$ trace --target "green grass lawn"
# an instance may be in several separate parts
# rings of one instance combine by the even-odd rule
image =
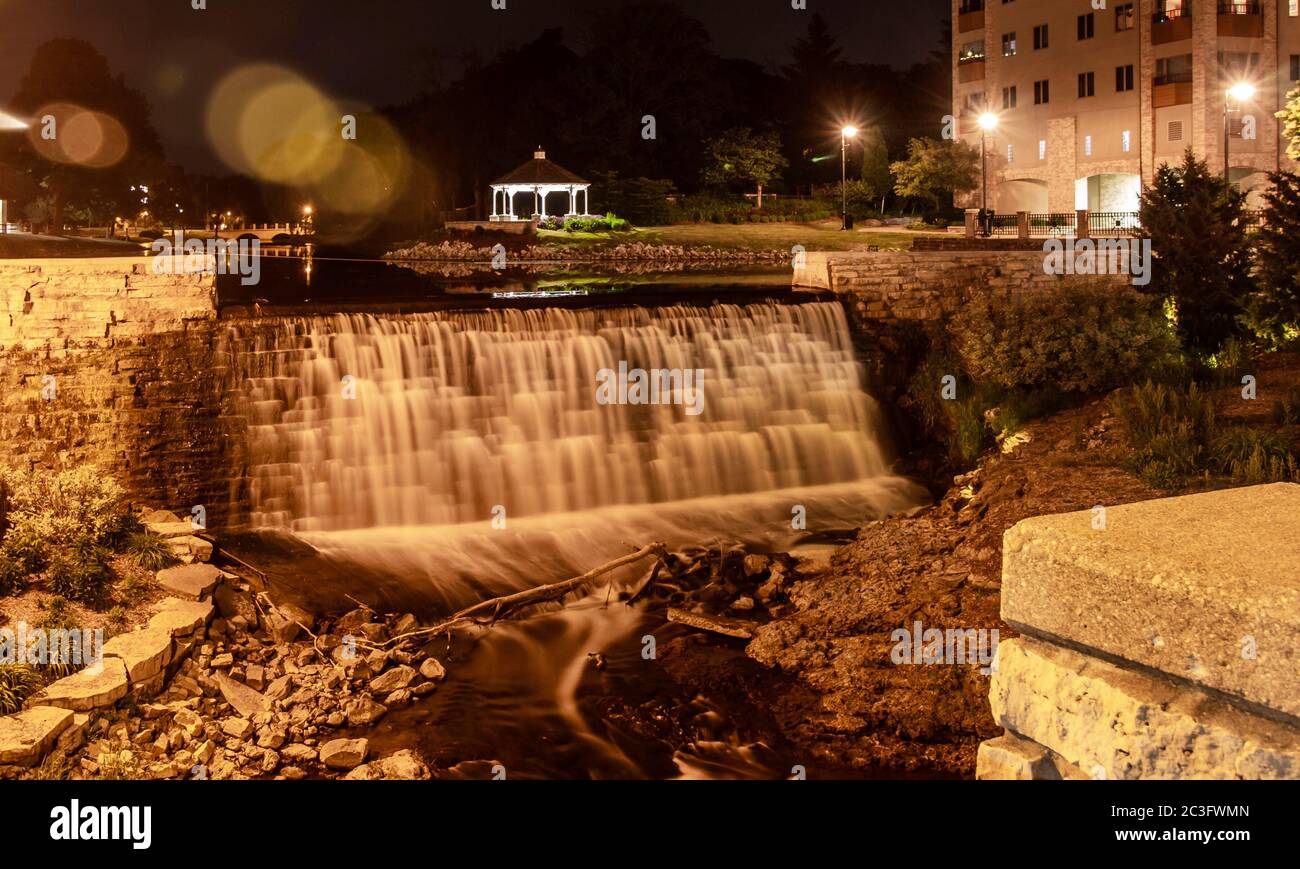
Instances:
[[[654,244],[758,250],[788,250],[797,243],[809,250],[844,250],[869,245],[892,249],[908,249],[916,236],[935,234],[913,232],[896,228],[860,227],[848,232],[841,231],[837,220],[811,223],[691,224],[638,228],[629,232],[609,233],[593,233],[540,230],[537,239],[544,244],[565,246],[580,250],[584,247],[636,242]]]
[[[0,234],[0,258],[52,258],[134,256],[144,256],[148,252],[140,244],[121,241],[15,234]]]

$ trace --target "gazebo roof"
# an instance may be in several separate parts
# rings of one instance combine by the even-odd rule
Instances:
[[[566,185],[570,184],[585,185],[590,183],[566,169],[547,159],[543,150],[536,150],[533,159],[523,164],[492,182],[493,185],[538,185],[555,184]]]

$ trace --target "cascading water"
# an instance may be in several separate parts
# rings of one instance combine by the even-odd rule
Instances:
[[[249,528],[287,532],[307,542],[368,592],[398,587],[444,611],[500,593],[576,575],[653,540],[676,545],[740,542],[752,547],[784,548],[815,531],[848,528],[921,502],[921,488],[889,472],[875,402],[864,390],[843,310],[837,303],[765,304],[742,306],[503,310],[396,315],[356,314],[237,322],[227,326],[220,350],[231,376],[229,413],[245,427],[241,474],[232,496],[232,518]],[[516,734],[525,741],[557,727],[588,774],[635,774],[636,763],[582,720],[577,699],[588,653],[606,650],[611,661],[635,661],[647,620],[643,612],[612,614],[597,599],[495,629],[425,709],[404,715],[434,715],[436,732]],[[602,372],[616,371],[703,371],[702,393],[678,392],[681,404],[603,403],[596,398]],[[684,756],[674,760],[683,775],[729,767],[733,774],[760,774],[741,749],[722,757]]]

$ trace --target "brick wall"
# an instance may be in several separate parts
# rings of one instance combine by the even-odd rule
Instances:
[[[216,318],[211,275],[153,275],[144,258],[0,261],[0,443],[4,444],[0,462],[58,469],[91,463],[117,478],[137,502],[189,512],[191,505],[206,504],[210,514],[226,501],[215,473],[225,449],[224,422],[221,418],[221,373],[213,364],[212,348]]]

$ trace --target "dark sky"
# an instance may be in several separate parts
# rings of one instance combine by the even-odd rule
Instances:
[[[204,143],[203,112],[208,94],[223,74],[244,61],[272,61],[292,68],[334,95],[372,105],[398,102],[413,94],[431,54],[439,59],[445,76],[454,79],[460,58],[471,50],[487,60],[503,48],[528,42],[547,28],[561,26],[571,47],[582,50],[584,12],[595,0],[507,0],[506,11],[492,11],[490,0],[207,0],[207,10],[193,11],[190,0],[0,0],[0,108],[12,96],[37,44],[54,37],[73,36],[92,42],[108,59],[111,68],[147,94],[169,158],[197,171],[218,171],[222,168]],[[838,33],[845,59],[905,66],[924,58],[940,38],[949,0],[808,0],[808,11],[792,11],[790,0],[682,0],[681,4],[706,25],[721,55],[747,58],[769,66],[786,62],[792,40],[803,34],[812,12],[820,12]]]

